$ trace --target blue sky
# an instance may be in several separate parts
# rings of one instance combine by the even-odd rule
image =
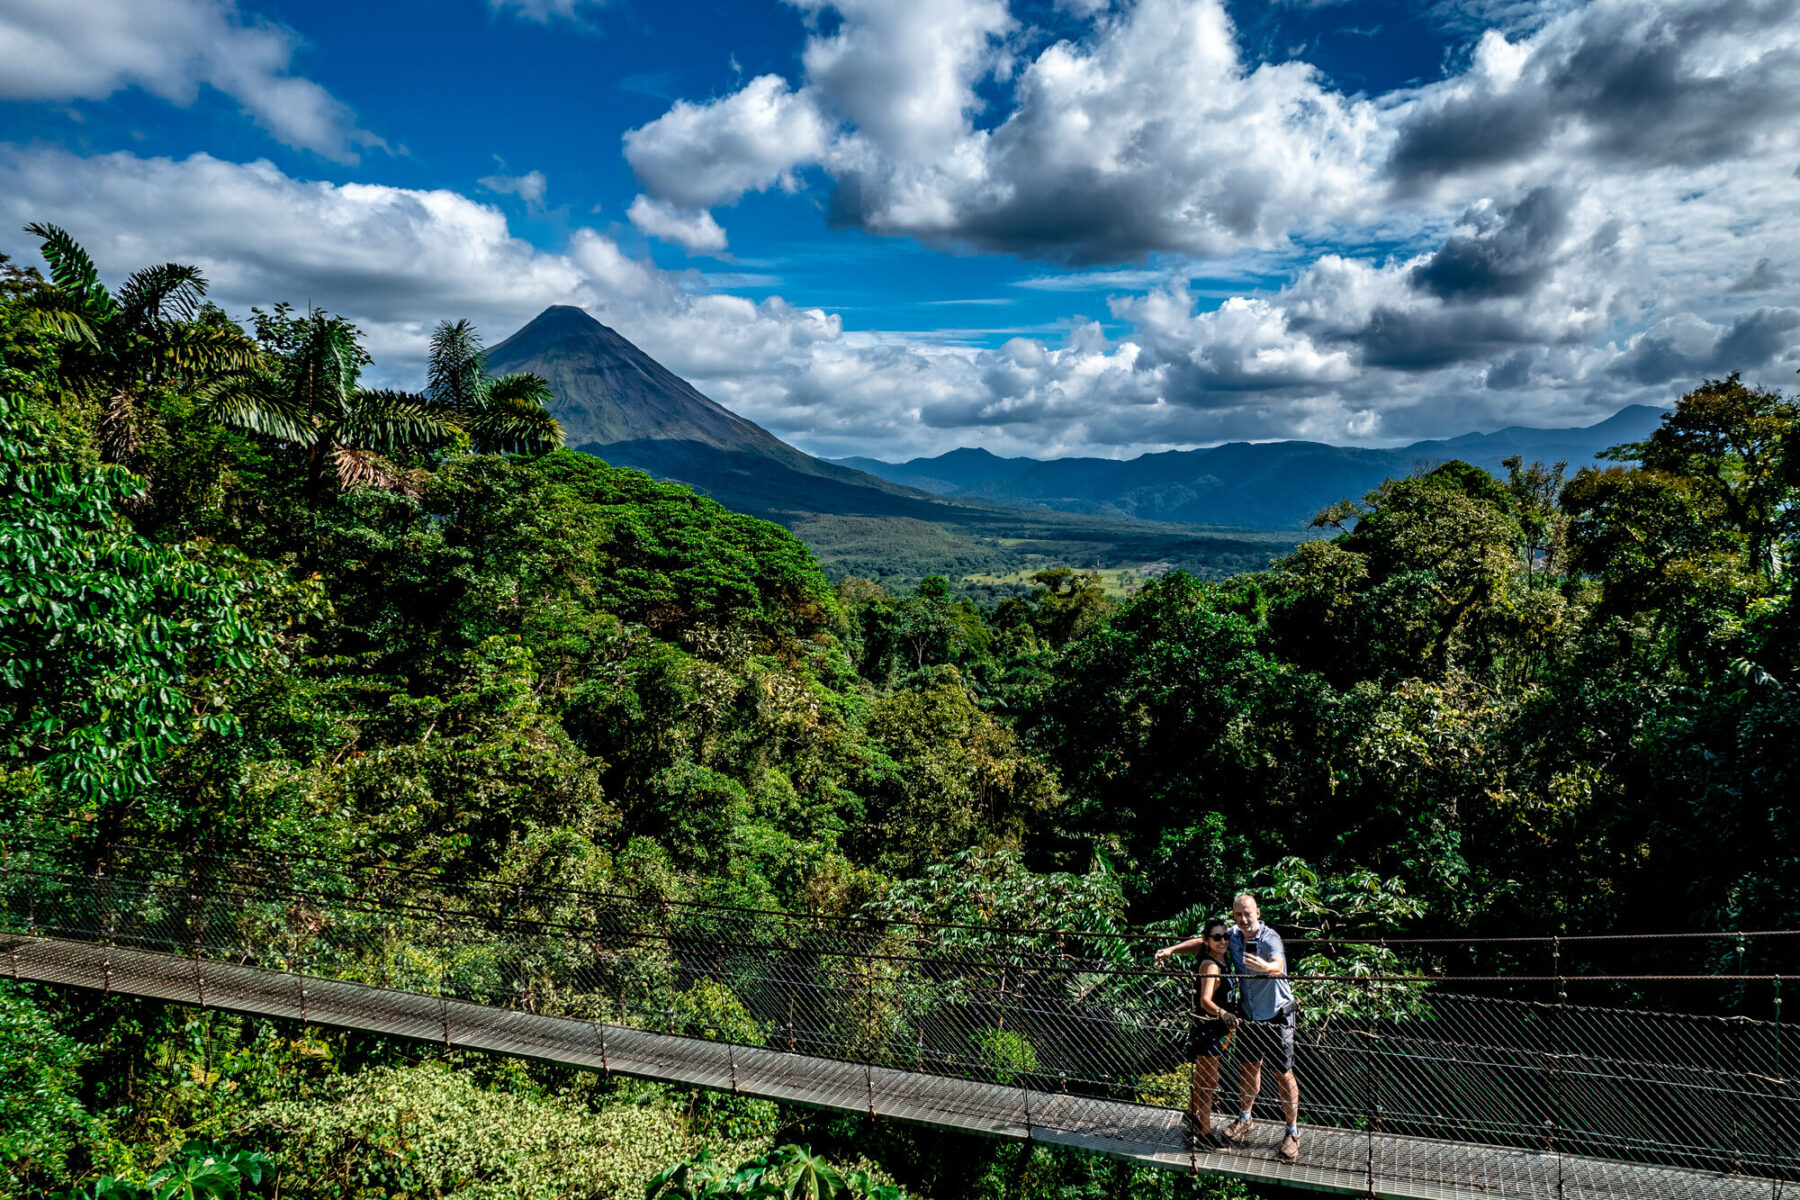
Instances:
[[[470,315],[495,342],[548,303],[580,303],[721,400],[809,451],[895,458],[977,444],[1005,453],[1115,455],[1241,438],[1301,437],[1380,445],[1504,425],[1589,423],[1630,402],[1667,403],[1702,377],[1736,369],[1786,389],[1800,360],[1794,188],[1800,39],[1796,0],[1368,0],[1229,3],[1224,0],[699,0],[394,0],[353,5],[335,0],[0,0],[0,251],[36,262],[26,220],[65,224],[115,278],[152,260],[200,262],[229,312],[284,299],[334,308],[362,323],[386,381],[411,383],[437,319]]]

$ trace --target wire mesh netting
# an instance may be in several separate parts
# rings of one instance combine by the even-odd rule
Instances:
[[[1692,995],[1694,1012],[1645,1011],[1613,1004],[1619,977],[1487,979],[1414,975],[1296,977],[1290,982],[1303,1011],[1294,1039],[1304,1153],[1294,1165],[1273,1159],[1283,1122],[1273,1061],[1266,1063],[1253,1135],[1217,1149],[1184,1129],[1183,1110],[1203,1100],[1193,1091],[1194,972],[1152,963],[1153,939],[1065,930],[1006,929],[744,909],[481,881],[453,883],[422,873],[334,863],[136,853],[103,870],[59,850],[13,846],[0,867],[0,916],[13,975],[303,1020],[1013,1137],[1029,1137],[1165,1164],[1389,1195],[1770,1196],[1800,1180],[1792,1038],[1779,1019],[1779,979],[1662,977],[1662,996]],[[1209,1109],[1234,1113],[1250,1041],[1242,1032],[1226,1040]],[[1753,984],[1769,990],[1768,1017],[1733,1012]]]

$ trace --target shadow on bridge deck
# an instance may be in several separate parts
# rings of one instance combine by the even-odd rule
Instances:
[[[1303,1127],[1301,1162],[1286,1165],[1273,1158],[1279,1126],[1264,1122],[1261,1142],[1229,1151],[1195,1152],[1185,1142],[1177,1110],[905,1071],[475,1004],[462,1000],[133,949],[48,938],[0,935],[0,970],[17,979],[119,993],[529,1058],[763,1098],[997,1136],[1067,1146],[1175,1170],[1194,1170],[1325,1192],[1440,1200],[1509,1197],[1559,1197],[1568,1200],[1749,1200],[1782,1195],[1779,1181],[1330,1127]]]

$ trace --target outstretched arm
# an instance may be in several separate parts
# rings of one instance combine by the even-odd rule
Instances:
[[[1196,953],[1204,943],[1204,938],[1196,937],[1156,950],[1154,957],[1154,961],[1159,964],[1171,955],[1187,955]]]

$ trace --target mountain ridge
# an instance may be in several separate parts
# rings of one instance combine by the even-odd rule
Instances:
[[[1457,457],[1498,474],[1507,456],[1584,466],[1599,450],[1649,436],[1666,409],[1631,404],[1592,426],[1544,428],[1513,426],[1389,448],[1347,447],[1309,441],[1233,442],[1199,450],[1152,452],[1127,460],[1074,457],[1058,459],[1005,458],[979,448],[960,448],[938,456],[892,463],[870,458],[834,460],[940,496],[1046,508],[1073,513],[1257,528],[1298,528],[1317,510],[1345,496],[1359,497],[1385,479]]]

